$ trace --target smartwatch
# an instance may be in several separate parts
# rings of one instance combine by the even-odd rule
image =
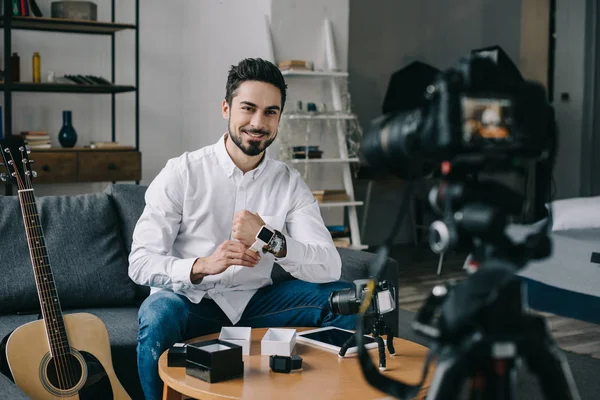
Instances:
[[[259,251],[269,244],[275,234],[275,230],[265,224],[261,228],[255,237],[255,241],[249,249],[255,252]]]
[[[269,361],[269,366],[273,372],[284,373],[289,373],[293,370],[300,369],[302,368],[302,359],[299,355],[293,354],[295,355],[289,356],[271,355]]]

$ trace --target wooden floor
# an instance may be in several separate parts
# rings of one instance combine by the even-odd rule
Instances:
[[[437,275],[438,256],[427,249],[417,250],[413,247],[405,246],[397,246],[391,250],[390,255],[399,262],[401,266],[399,287],[400,307],[410,311],[418,311],[433,287],[437,284],[443,283],[453,279],[462,280],[466,275],[462,267],[465,259],[465,255],[455,254],[447,255],[444,259],[441,276]],[[562,349],[576,353],[589,355],[600,360],[600,325],[593,324],[546,313],[540,313],[546,318],[552,334]]]

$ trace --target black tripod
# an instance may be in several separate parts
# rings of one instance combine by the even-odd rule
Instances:
[[[492,259],[484,268],[476,272],[463,286],[452,289],[444,296],[438,296],[443,290],[437,289],[438,295],[434,302],[443,302],[444,318],[437,343],[433,349],[438,355],[437,367],[426,399],[457,399],[466,378],[469,377],[469,400],[516,399],[516,358],[522,357],[537,376],[546,399],[576,400],[580,398],[566,360],[555,344],[547,329],[543,317],[524,314],[521,288],[522,284],[508,265]],[[415,329],[422,334],[425,330],[423,323],[427,313],[427,304],[417,318]],[[482,301],[488,290],[487,302],[484,307],[469,306],[468,302]],[[463,307],[464,312],[449,311],[459,306]],[[496,294],[489,293],[497,290]]]
[[[395,356],[395,349],[393,345],[394,334],[390,328],[386,326],[382,314],[378,314],[370,318],[372,323],[369,322],[369,319],[365,320],[365,333],[367,334],[372,333],[373,337],[378,344],[379,358],[379,369],[383,371],[386,369],[386,360],[384,343],[381,335],[386,335],[386,341],[389,352],[391,356]],[[355,336],[351,335],[348,339],[342,346],[338,354],[340,357],[344,357],[349,347],[355,343]]]
[[[481,185],[474,183],[468,187],[468,197],[464,185],[453,193],[463,196],[465,206],[456,211],[448,206],[445,221],[449,232],[461,232],[464,237],[473,238],[473,262],[480,267],[463,282],[452,286],[436,287],[418,314],[413,326],[416,331],[434,340],[432,349],[438,356],[436,371],[426,399],[456,399],[463,388],[465,379],[469,378],[469,400],[495,400],[516,399],[516,359],[522,358],[539,379],[540,386],[547,399],[574,400],[580,398],[566,360],[549,333],[543,318],[525,312],[522,288],[524,283],[514,274],[530,260],[543,258],[551,253],[551,244],[545,232],[531,235],[522,243],[514,244],[505,233],[507,223],[506,204],[518,205],[518,201],[510,191],[498,184]],[[449,187],[445,193],[452,197],[453,188]]]

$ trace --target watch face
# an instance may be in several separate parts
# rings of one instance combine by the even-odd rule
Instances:
[[[257,237],[262,241],[265,243],[269,243],[269,242],[274,234],[275,233],[271,231],[265,227],[262,227]]]
[[[273,369],[278,370],[286,370],[290,367],[286,364],[288,364],[288,360],[279,358],[276,358],[274,361]]]

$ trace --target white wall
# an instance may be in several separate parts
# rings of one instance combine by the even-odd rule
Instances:
[[[242,59],[248,57],[270,58],[265,25],[265,16],[269,17],[271,13],[271,0],[255,0],[251,1],[239,0],[211,0],[195,1],[187,0],[185,4],[185,12],[180,22],[183,30],[182,49],[179,72],[182,76],[181,104],[182,108],[181,133],[182,150],[192,150],[214,143],[227,129],[227,121],[221,117],[221,103],[225,96],[225,89],[228,70]]]

